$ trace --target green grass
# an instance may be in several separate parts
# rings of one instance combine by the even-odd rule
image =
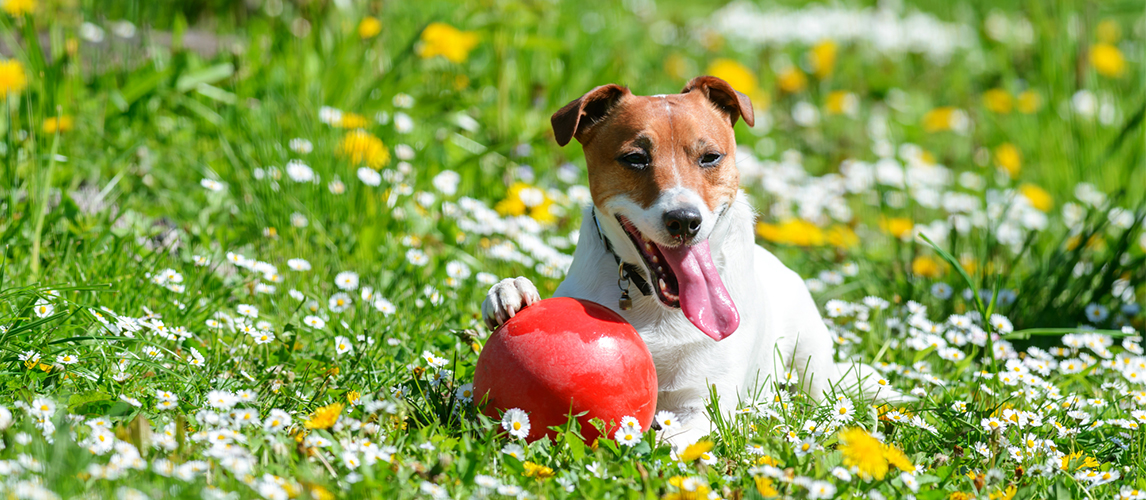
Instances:
[[[812,73],[807,43],[754,46],[716,28],[710,17],[720,6],[671,1],[650,10],[640,2],[477,2],[265,3],[185,2],[171,10],[135,2],[44,2],[29,16],[0,15],[0,37],[27,74],[27,87],[3,101],[0,197],[0,406],[0,491],[11,497],[41,487],[61,496],[242,496],[428,498],[440,487],[452,498],[516,496],[515,487],[536,498],[754,498],[771,493],[803,498],[829,483],[838,496],[903,497],[918,483],[917,498],[994,498],[1011,488],[1017,498],[1100,498],[1146,488],[1142,332],[1146,269],[1142,10],[1131,2],[918,2],[904,8],[900,20],[917,10],[966,27],[969,44],[941,62],[918,54],[882,52],[865,43],[840,43],[832,72],[791,93],[779,89],[785,61]],[[807,279],[838,341],[836,356],[880,365],[895,388],[920,394],[919,403],[893,410],[845,393],[855,415],[840,422],[833,401],[818,404],[783,388],[779,400],[744,401],[737,415],[714,415],[713,450],[701,460],[682,464],[651,430],[632,448],[608,439],[584,444],[575,432],[525,446],[455,395],[471,378],[485,332],[479,311],[490,277],[527,276],[549,297],[562,278],[551,250],[571,256],[585,177],[580,147],[557,148],[548,129],[551,112],[598,84],[621,82],[640,94],[675,92],[721,57],[739,62],[759,81],[757,128],[737,127],[744,186],[761,213],[761,243]],[[862,427],[905,453],[915,475],[894,468],[883,479],[842,478],[837,468],[859,444],[841,445],[840,430]],[[377,187],[359,181],[355,163],[339,150],[347,130],[323,122],[324,105],[359,115],[389,155]],[[421,57],[419,35],[434,21],[476,33],[476,46],[459,62]],[[520,182],[544,189],[554,208],[540,223],[491,212]],[[1096,72],[1089,51],[1114,25],[1126,69],[1117,77]],[[992,40],[986,22],[993,11],[1030,22],[1031,44]],[[1030,112],[989,110],[985,91],[1036,92],[1042,103]],[[970,125],[965,131],[926,130],[923,116],[945,105],[959,109]],[[856,160],[875,169],[888,149],[910,182],[884,177],[861,183]],[[332,430],[303,426],[321,406],[352,401]],[[330,302],[340,271],[358,273],[346,310]],[[1021,151],[1021,169],[1004,175],[995,152],[1007,142]],[[256,395],[216,414],[208,398],[215,390]],[[854,114],[829,114],[826,102],[835,90],[854,94]],[[1018,190],[1037,185],[1051,200],[1044,217]],[[362,40],[356,29],[367,14],[382,21],[379,35]],[[314,181],[293,181],[287,167],[295,159],[309,165]],[[263,428],[273,409],[288,412],[293,422],[281,430]],[[910,223],[930,237],[891,236],[889,225]],[[85,18],[106,30],[99,44],[80,36]],[[124,41],[111,27],[120,18],[135,22],[136,36]],[[70,116],[72,128],[48,132],[45,119]],[[433,181],[446,171],[457,173],[456,193]],[[983,419],[1013,417],[1012,426],[990,432]],[[964,211],[941,203],[956,193],[974,206]],[[525,476],[531,463],[550,467],[555,477]],[[1088,115],[1070,103],[1087,100],[1089,91],[1097,109]],[[544,247],[521,244],[534,226]],[[38,417],[33,401],[50,401],[55,408]],[[292,150],[293,138],[309,140],[312,152]],[[234,441],[227,452],[205,441],[219,438]],[[793,116],[815,108],[815,125]],[[422,357],[427,351],[446,362],[439,369]],[[526,447],[515,458],[502,451],[515,443]],[[306,259],[310,270],[292,270],[293,258]],[[202,46],[203,34],[219,43],[213,53]],[[1118,475],[1094,484],[1086,473]],[[263,343],[243,326],[274,337]],[[166,409],[157,390],[176,396]],[[258,425],[233,422],[248,412]],[[339,354],[336,336],[353,346]]]

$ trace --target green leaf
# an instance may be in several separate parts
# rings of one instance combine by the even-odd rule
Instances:
[[[1085,328],[1032,328],[1028,329],[1018,330],[1002,336],[1003,339],[1010,340],[1023,340],[1028,339],[1033,336],[1058,336],[1068,334],[1075,334],[1094,333],[1111,336],[1117,338],[1132,336],[1133,334],[1118,330]]]
[[[945,490],[935,488],[937,489],[931,489],[921,492],[916,495],[916,498],[922,500],[939,500],[944,498],[950,493]]]
[[[565,440],[569,447],[570,453],[574,460],[579,461],[583,459],[585,455],[585,445],[581,438],[571,431],[565,432]]]
[[[937,349],[937,346],[933,345],[926,349],[918,352],[914,356],[913,363],[917,363],[922,360],[926,358],[926,357]]]
[[[73,411],[82,406],[95,402],[112,400],[112,396],[105,392],[96,390],[95,390],[74,394],[68,399],[68,410]]]
[[[598,439],[598,445],[607,448],[615,454],[620,456],[620,451],[617,444],[613,440],[603,437]]]
[[[111,406],[107,411],[107,415],[111,417],[117,417],[131,414],[135,408],[134,406],[122,401],[118,401]]]
[[[153,68],[148,68],[140,72],[147,72],[144,75],[135,77],[123,86],[120,90],[112,90],[113,102],[120,112],[126,112],[131,105],[143,96],[151,92],[157,88],[161,82],[169,76],[167,71],[157,71]]]
[[[1055,492],[1055,498],[1058,500],[1072,500],[1073,496],[1068,486],[1064,482],[1064,480],[1060,478],[1055,484],[1054,490]]]
[[[230,63],[220,63],[179,77],[176,82],[176,90],[179,92],[186,92],[202,84],[211,84],[232,76],[234,73],[234,66]]]
[[[521,460],[511,456],[505,455],[502,461],[503,466],[514,475],[521,475],[524,471],[524,467]]]
[[[237,99],[236,95],[232,93],[215,86],[203,83],[195,87],[196,92],[204,96],[225,104],[232,105],[236,103]]]

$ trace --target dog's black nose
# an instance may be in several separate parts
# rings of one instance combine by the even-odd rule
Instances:
[[[702,221],[702,216],[697,209],[689,207],[671,210],[663,214],[663,218],[666,228],[670,235],[674,237],[682,237],[686,239],[694,237],[699,231]]]

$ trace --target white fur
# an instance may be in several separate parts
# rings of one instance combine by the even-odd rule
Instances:
[[[772,381],[781,380],[788,370],[796,370],[805,391],[818,400],[833,387],[860,389],[866,395],[894,401],[910,399],[878,384],[879,374],[866,365],[838,364],[833,361],[834,343],[803,280],[768,251],[755,244],[753,228],[755,214],[742,191],[728,207],[713,214],[700,205],[705,219],[698,237],[708,239],[714,263],[739,312],[741,322],[737,331],[719,343],[700,332],[679,310],[666,307],[653,295],[645,296],[632,286],[633,309],[620,311],[617,266],[597,231],[591,208],[585,210],[573,263],[555,295],[598,302],[617,312],[633,325],[647,344],[656,366],[659,386],[657,409],[673,411],[684,424],[678,432],[665,436],[677,447],[692,443],[712,430],[704,407],[712,384],[720,398],[720,410],[727,414],[740,402],[771,396]],[[601,232],[622,260],[644,268],[644,263],[617,220],[611,214],[620,212],[650,238],[666,242],[659,216],[648,210],[641,210],[622,197],[616,197],[597,213]],[[536,297],[536,289],[524,278],[503,281],[492,287],[482,309],[488,325],[499,324],[522,305],[513,301],[514,296]]]

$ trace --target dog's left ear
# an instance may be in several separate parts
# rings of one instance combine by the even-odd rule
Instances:
[[[754,126],[754,116],[752,103],[747,96],[737,91],[728,83],[722,79],[712,76],[699,76],[690,81],[680,93],[687,93],[697,91],[703,92],[705,96],[721,110],[727,114],[733,127],[739,117],[743,117],[744,121],[750,126]]]
[[[565,146],[575,137],[583,143],[585,135],[589,129],[603,118],[618,101],[630,93],[627,88],[614,84],[609,84],[596,87],[584,95],[568,104],[552,115],[551,122],[556,142],[561,146]]]

